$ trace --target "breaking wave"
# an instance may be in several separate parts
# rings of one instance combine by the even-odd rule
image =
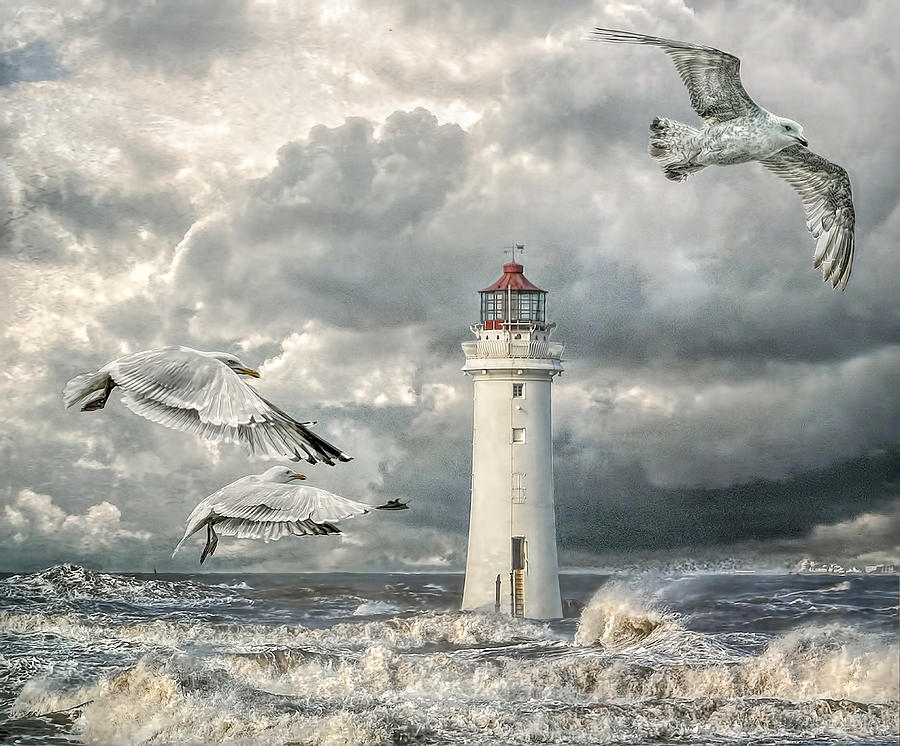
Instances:
[[[678,626],[674,615],[634,596],[618,584],[610,584],[602,588],[582,611],[575,637],[575,642],[582,645],[598,645],[608,650],[618,650],[644,642],[653,635],[659,636]]]
[[[771,639],[756,636],[751,645],[747,644],[748,635],[710,635],[687,629],[677,614],[650,601],[641,594],[616,583],[602,587],[584,610],[575,634],[575,643],[604,653],[613,660],[627,660],[639,665],[651,664],[652,675],[631,677],[632,691],[624,691],[606,676],[600,676],[606,696],[629,695],[679,697],[773,697],[796,701],[820,698],[852,698],[870,702],[887,702],[899,699],[900,661],[897,642],[876,634],[860,632],[842,625],[804,626]]]
[[[392,614],[398,613],[404,610],[397,605],[386,601],[375,600],[359,604],[352,614],[352,616],[372,616]]]
[[[326,628],[270,623],[287,617],[254,607],[244,616],[229,616],[226,611],[177,613],[166,607],[185,592],[214,606],[240,589],[181,581],[118,577],[65,566],[1,583],[57,600],[100,599],[159,605],[160,612],[147,618],[97,611],[91,606],[14,606],[0,610],[0,639],[13,640],[24,655],[0,654],[0,682],[20,732],[41,719],[56,722],[86,743],[386,744],[603,743],[826,742],[866,739],[889,743],[898,731],[898,646],[895,636],[839,623],[800,626],[775,634],[736,632],[705,633],[658,600],[663,595],[617,582],[606,583],[584,608],[578,620],[548,624],[487,613],[409,611],[402,599],[419,588],[398,586],[395,596],[376,591],[352,597],[343,621]],[[321,604],[320,589],[308,595],[282,585],[265,590],[281,604],[295,603],[298,595],[310,610]],[[792,609],[794,584],[761,598]],[[821,590],[834,598],[848,589]]]
[[[717,637],[690,630],[684,627],[677,614],[648,599],[640,592],[617,582],[605,586],[594,596],[582,612],[575,635],[576,644],[594,647],[603,652],[627,654],[632,660],[640,660],[649,664],[683,664],[698,665],[737,661],[744,657],[746,645],[739,648],[729,644],[726,636]]]
[[[0,580],[0,598],[26,606],[67,608],[79,601],[109,601],[149,607],[162,606],[175,606],[179,607],[216,604],[231,605],[249,605],[254,602],[235,593],[239,586],[207,585],[185,580],[140,579],[127,576],[91,571],[73,564],[62,564],[37,573],[11,576]]]
[[[287,694],[304,694],[314,681],[314,692],[342,698],[366,691],[373,693],[389,690],[412,695],[435,688],[456,699],[551,700],[556,701],[637,698],[774,698],[787,701],[807,701],[824,698],[884,703],[897,700],[897,655],[883,641],[842,634],[837,629],[819,629],[777,638],[761,655],[698,665],[695,660],[651,666],[646,658],[613,656],[572,647],[570,643],[546,641],[537,645],[494,649],[494,655],[469,656],[466,650],[413,655],[378,644],[349,656],[307,647],[271,651],[256,656],[222,655],[217,664],[255,687]]]
[[[559,639],[547,625],[508,617],[458,612],[444,614],[428,612],[407,617],[357,623],[340,623],[326,629],[315,629],[297,625],[276,625],[215,623],[160,620],[135,624],[112,624],[94,615],[71,613],[53,615],[0,611],[0,632],[20,634],[44,633],[79,641],[119,641],[176,648],[189,644],[228,646],[240,649],[256,646],[328,645],[350,649],[382,644],[402,649],[409,649],[431,645],[467,646],[537,639]]]
[[[781,733],[820,739],[847,735],[885,737],[897,732],[897,703],[870,703],[849,697],[819,696],[801,701],[762,693],[737,692],[709,670],[703,687],[692,686],[683,671],[670,674],[669,686],[649,685],[652,673],[644,673],[645,685],[635,692],[636,672],[625,666],[586,660],[468,662],[449,654],[409,657],[379,646],[338,664],[307,656],[273,658],[225,656],[208,663],[183,655],[163,660],[147,655],[132,667],[89,686],[66,690],[54,689],[51,681],[34,679],[22,689],[14,709],[18,715],[80,708],[79,727],[88,743],[183,743],[187,733],[193,742],[286,743],[473,743],[546,741],[585,744],[644,740],[690,738],[706,742],[714,736],[776,738]]]
[[[303,693],[302,683],[315,678],[319,690],[350,697],[355,691],[417,691],[436,687],[464,698],[566,698],[574,695],[609,698],[634,697],[771,697],[789,700],[844,697],[869,703],[897,699],[898,663],[896,646],[879,637],[838,626],[799,629],[771,640],[759,655],[746,654],[711,636],[685,630],[676,619],[661,612],[641,613],[637,604],[594,600],[585,611],[574,643],[560,638],[545,625],[486,614],[421,614],[399,619],[339,624],[326,630],[294,626],[239,625],[158,621],[131,625],[110,625],[76,615],[53,616],[0,612],[0,632],[23,634],[42,632],[97,646],[126,643],[180,650],[212,645],[223,651],[213,658],[218,666],[272,692]]]

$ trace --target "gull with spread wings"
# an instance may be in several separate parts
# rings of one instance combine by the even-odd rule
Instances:
[[[342,533],[333,522],[367,513],[372,509],[395,510],[406,509],[407,505],[393,499],[383,506],[374,506],[348,499],[315,487],[296,484],[296,480],[305,480],[305,476],[285,467],[275,466],[261,474],[245,476],[220,489],[200,502],[188,517],[184,535],[173,552],[173,557],[188,538],[205,528],[207,529],[207,541],[200,559],[201,564],[214,553],[218,542],[217,530],[223,535],[272,541],[288,535],[321,535]]]
[[[112,361],[96,372],[79,375],[69,381],[64,388],[63,397],[66,408],[81,402],[81,411],[95,411],[104,407],[113,389],[119,387],[123,390],[122,402],[135,413],[170,428],[188,432],[213,441],[241,442],[253,454],[334,465],[335,461],[350,461],[351,457],[310,430],[311,422],[298,422],[263,397],[241,379],[242,375],[259,379],[259,373],[247,366],[233,354],[222,352],[204,352],[181,346],[135,352]]]
[[[823,279],[843,289],[849,280],[854,250],[855,215],[849,178],[844,169],[809,150],[803,129],[797,122],[775,115],[760,107],[749,97],[741,83],[739,58],[715,48],[619,30],[596,28],[590,38],[600,41],[658,46],[671,58],[690,95],[692,106],[706,124],[706,128],[698,129],[673,120],[657,117],[650,125],[650,154],[659,161],[667,178],[678,182],[709,165],[729,165],[756,160],[790,184],[800,196],[805,209],[808,229],[815,239],[814,267],[822,267]]]

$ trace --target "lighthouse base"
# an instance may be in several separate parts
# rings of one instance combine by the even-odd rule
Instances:
[[[552,550],[552,560],[545,555],[543,563],[529,561],[529,555],[539,554],[542,547],[530,546],[527,536],[513,536],[506,545],[506,552],[498,546],[491,548],[470,546],[468,569],[466,575],[462,606],[462,610],[494,611],[516,617],[543,620],[563,618],[558,577],[556,570],[556,555],[555,546],[542,548]],[[473,558],[473,549],[478,553]]]

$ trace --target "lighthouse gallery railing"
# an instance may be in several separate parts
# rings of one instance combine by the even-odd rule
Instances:
[[[462,347],[467,359],[477,359],[502,357],[525,358],[550,358],[561,359],[566,345],[560,343],[541,340],[487,339],[462,343]]]

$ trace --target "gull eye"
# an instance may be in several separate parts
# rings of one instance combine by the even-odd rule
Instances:
[[[783,125],[783,126],[786,131],[790,131],[791,130],[791,126],[789,125]]]

